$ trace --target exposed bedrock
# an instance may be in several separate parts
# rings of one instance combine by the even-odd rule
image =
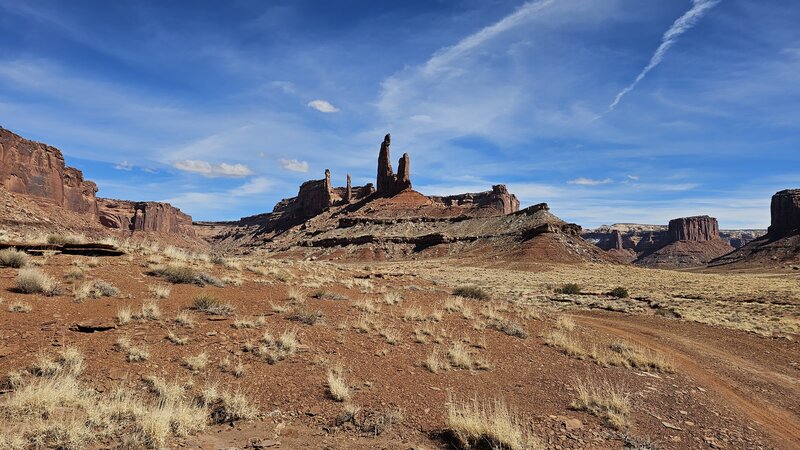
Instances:
[[[687,241],[692,241],[701,242],[720,238],[718,222],[716,218],[705,215],[703,216],[684,217],[671,220],[668,225],[668,237],[670,242]]]
[[[398,163],[398,174],[394,173],[391,162],[390,148],[391,140],[391,135],[387,134],[382,142],[379,153],[376,186],[376,192],[379,196],[390,197],[396,194],[412,187],[410,179],[410,159],[407,153],[403,154]]]
[[[131,231],[139,231],[178,234],[191,237],[195,236],[192,226],[192,218],[175,207],[167,203],[155,202],[139,202],[122,200],[98,198],[100,224],[109,228]]]
[[[95,183],[84,180],[82,171],[66,166],[62,152],[56,148],[45,144],[28,140],[0,127],[0,186],[11,192],[32,196],[63,207],[68,210],[96,219],[98,215],[96,197],[97,187]]]
[[[792,234],[800,230],[800,189],[786,189],[778,192],[772,196],[771,205],[771,223],[768,232],[770,238],[775,239]]]

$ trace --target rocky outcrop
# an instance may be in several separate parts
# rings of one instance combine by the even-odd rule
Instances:
[[[698,216],[679,218],[671,220],[668,225],[668,237],[670,242],[685,241],[691,241],[702,242],[720,238],[719,232],[718,219],[706,216]]]
[[[60,206],[70,211],[95,219],[98,215],[96,198],[97,186],[93,182],[84,180],[82,171],[66,166],[62,152],[54,147],[25,139],[5,129],[0,126],[0,185],[8,191],[34,197]]]
[[[316,216],[326,209],[333,205],[335,200],[330,177],[330,171],[325,169],[325,179],[307,181],[300,186],[299,192],[293,203],[289,217],[293,220],[304,220]]]
[[[346,181],[346,188],[345,199],[344,197],[345,202],[350,203],[352,200],[352,193],[351,178],[350,174],[347,174]]]
[[[505,185],[500,184],[492,186],[492,190],[478,193],[469,193],[443,197],[431,196],[431,200],[441,203],[446,206],[458,206],[472,211],[477,215],[485,216],[490,215],[505,215],[513,213],[519,210],[520,206],[520,202],[515,195],[510,193]]]
[[[786,189],[778,192],[772,196],[771,203],[771,223],[768,232],[770,239],[775,239],[790,235],[800,231],[800,189]]]
[[[139,231],[175,234],[194,238],[194,232],[192,228],[192,218],[168,203],[154,202],[139,202],[111,199],[99,198],[98,202],[100,223],[105,227],[128,231]]]
[[[398,164],[398,173],[394,174],[390,159],[390,151],[391,135],[387,134],[382,142],[378,159],[378,165],[376,185],[376,192],[379,196],[390,197],[412,187],[410,179],[410,160],[408,154],[404,153]]]

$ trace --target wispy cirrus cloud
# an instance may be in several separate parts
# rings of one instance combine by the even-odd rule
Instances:
[[[304,161],[300,161],[295,159],[280,159],[280,164],[283,169],[288,170],[294,172],[305,173],[309,171],[309,166],[308,162]]]
[[[179,170],[188,172],[197,173],[210,178],[218,177],[235,178],[240,178],[253,175],[253,171],[245,165],[238,163],[234,164],[224,163],[213,164],[202,160],[183,160],[172,163],[173,167]]]
[[[133,169],[133,165],[126,160],[114,165],[114,169],[126,171],[130,171]]]
[[[718,4],[721,0],[692,0],[693,4],[692,8],[690,9],[674,22],[670,28],[664,33],[661,43],[652,56],[648,64],[644,67],[631,84],[627,86],[617,94],[612,102],[608,107],[607,112],[613,111],[616,106],[620,103],[623,97],[635,89],[636,86],[645,78],[647,74],[662,62],[666,53],[675,43],[680,36],[691,28],[712,8]]]
[[[594,186],[608,184],[613,183],[614,180],[612,178],[596,179],[582,177],[574,179],[568,181],[568,184],[580,185],[585,186]]]

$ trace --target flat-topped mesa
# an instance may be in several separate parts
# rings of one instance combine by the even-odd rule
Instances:
[[[772,196],[771,203],[771,223],[768,229],[768,234],[771,240],[790,235],[800,230],[800,189],[787,189],[778,192]]]
[[[410,179],[410,158],[406,152],[398,162],[398,174],[394,173],[391,163],[390,149],[391,135],[387,134],[382,142],[379,154],[376,184],[376,192],[379,196],[390,197],[412,187]]]
[[[66,166],[62,152],[57,148],[25,139],[8,130],[0,127],[0,186],[11,192],[35,197],[60,206],[70,211],[78,213],[96,220],[98,216],[96,197],[97,187],[95,183],[83,179],[82,171]]]
[[[717,219],[707,216],[698,216],[679,218],[670,221],[668,227],[668,238],[670,242],[687,241],[694,241],[699,242],[712,240],[720,238],[719,228]]]
[[[519,210],[520,206],[520,202],[515,195],[510,193],[504,184],[492,185],[492,190],[478,193],[469,193],[447,196],[431,196],[430,199],[446,206],[459,206],[463,208],[477,212],[485,211],[477,215],[507,215]]]
[[[196,236],[192,227],[192,218],[175,207],[167,203],[155,202],[143,202],[98,198],[99,220],[102,225],[108,228],[130,231],[139,231],[178,234],[191,237]]]

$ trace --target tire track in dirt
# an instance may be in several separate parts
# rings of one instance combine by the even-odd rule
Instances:
[[[800,440],[800,416],[777,405],[762,401],[758,392],[749,391],[746,380],[756,374],[761,377],[769,377],[772,382],[780,386],[789,398],[800,398],[797,381],[785,375],[776,373],[768,368],[693,339],[685,335],[680,335],[662,328],[655,329],[652,324],[638,324],[625,317],[614,318],[583,315],[575,315],[574,318],[581,324],[625,339],[671,356],[675,363],[679,372],[688,376],[712,392],[717,394],[722,402],[731,406],[762,426],[779,448],[796,449]],[[697,363],[710,355],[722,362],[729,371],[741,373],[741,381],[712,367],[704,367]],[[679,345],[667,345],[654,337],[668,338]]]

